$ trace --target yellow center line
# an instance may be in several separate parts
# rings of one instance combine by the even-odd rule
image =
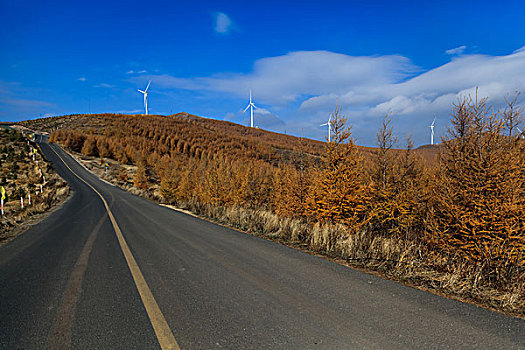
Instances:
[[[116,221],[104,197],[90,184],[73,171],[59,154],[50,146],[53,151],[62,161],[67,168],[78,178],[92,189],[101,199],[106,209],[121,248],[143,303],[160,345],[163,350],[178,350],[180,348],[171,331],[160,309],[137,264]]]

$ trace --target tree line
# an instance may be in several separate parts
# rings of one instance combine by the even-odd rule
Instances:
[[[289,138],[285,141],[276,134],[247,129],[230,123],[213,123],[189,117],[181,118],[156,116],[140,117],[114,115],[103,117],[103,128],[62,129],[53,133],[50,140],[87,155],[112,158],[123,164],[133,164],[138,167],[133,179],[135,187],[145,190],[157,184],[165,202],[175,204],[186,201],[217,205],[265,209],[284,217],[298,217],[313,222],[344,224],[349,228],[349,234],[369,233],[373,235],[396,237],[400,240],[423,242],[434,254],[484,263],[495,269],[510,265],[524,267],[525,260],[525,143],[518,127],[523,121],[523,111],[517,106],[517,94],[503,110],[496,110],[487,104],[487,100],[469,96],[458,100],[451,114],[451,124],[440,146],[439,158],[433,166],[422,160],[409,139],[405,151],[394,150],[396,140],[390,117],[384,116],[377,134],[377,148],[367,155],[356,145],[344,114],[337,107],[332,114],[332,139],[324,145],[300,138]],[[342,237],[327,237],[329,244],[335,244]],[[123,169],[122,179],[127,177]]]

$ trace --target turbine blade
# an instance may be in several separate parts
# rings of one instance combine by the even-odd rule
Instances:
[[[147,87],[146,87],[145,91],[147,91],[151,83],[151,79],[148,83]]]
[[[138,90],[138,91],[144,94],[146,92],[139,89]]]
[[[245,109],[243,112],[243,113],[247,111],[245,110],[249,110],[248,109],[251,105],[250,103]]]
[[[256,107],[252,102],[251,105],[256,109],[259,107]]]

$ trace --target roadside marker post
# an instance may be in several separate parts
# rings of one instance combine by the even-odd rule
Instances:
[[[43,191],[42,184],[40,184],[40,192],[42,195]]]
[[[1,214],[3,217],[4,213],[4,201],[6,197],[5,194],[5,188],[2,186],[0,186],[1,200]]]
[[[28,205],[31,205],[31,196],[29,192],[28,195]]]
[[[24,204],[23,197],[20,197],[21,209],[24,209]]]
[[[105,170],[105,175],[107,178],[108,172],[109,164],[107,163],[104,164]]]

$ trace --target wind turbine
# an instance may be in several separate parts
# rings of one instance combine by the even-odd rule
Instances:
[[[145,90],[144,91],[139,89],[137,90],[140,92],[144,95],[144,100],[145,114],[148,115],[147,97],[148,93],[147,91],[150,85],[151,81],[149,81],[147,86]]]
[[[434,143],[434,126],[436,119],[435,117],[431,125],[429,126],[431,130],[431,145],[435,144]]]
[[[248,105],[243,112],[243,113],[246,112],[246,111],[249,107],[251,111],[251,126],[253,129],[253,111],[254,107],[255,109],[257,108],[252,101],[251,88],[250,91],[250,101]]]
[[[516,127],[519,132],[520,133],[519,138],[525,138],[525,136],[522,130],[518,127]]]
[[[332,115],[330,115],[328,122],[320,125],[320,126],[324,126],[328,125],[328,142],[331,142],[331,119]]]

